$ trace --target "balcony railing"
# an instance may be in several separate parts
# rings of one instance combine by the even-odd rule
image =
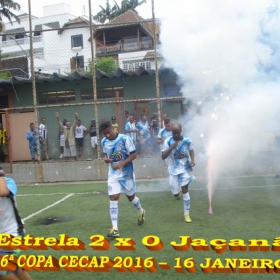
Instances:
[[[146,40],[148,41],[138,42],[133,42],[123,43],[111,44],[103,45],[102,43],[98,42],[97,43],[97,54],[113,53],[118,52],[116,53],[123,52],[127,52],[134,51],[138,50],[149,49],[153,48],[153,44],[152,40]]]
[[[2,47],[9,47],[17,45],[22,45],[31,43],[30,42],[29,37],[23,37],[25,38],[15,39],[11,39],[7,41],[2,41],[1,44]],[[33,39],[33,43],[42,42],[43,40],[43,36],[34,36]]]

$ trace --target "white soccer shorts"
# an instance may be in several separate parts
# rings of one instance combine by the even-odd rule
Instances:
[[[173,194],[178,194],[180,191],[181,187],[185,186],[192,182],[194,178],[194,176],[189,174],[188,172],[185,172],[177,175],[173,175],[169,174],[169,181],[172,193]]]
[[[111,195],[117,194],[121,193],[121,190],[123,190],[127,196],[131,196],[134,194],[135,194],[136,189],[135,178],[131,178],[133,179],[122,180],[112,179],[108,179],[108,194]]]

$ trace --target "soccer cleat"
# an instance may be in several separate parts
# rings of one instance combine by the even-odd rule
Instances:
[[[144,223],[145,219],[145,211],[143,208],[143,213],[142,214],[138,214],[138,225],[142,225]]]
[[[108,232],[107,237],[118,237],[119,235],[119,231],[116,229],[111,229],[109,233]]]
[[[174,197],[179,200],[180,198],[181,200],[182,194],[182,190],[181,188],[178,194],[177,197]]]
[[[189,214],[185,214],[184,216],[185,222],[189,223],[193,222],[192,221]]]

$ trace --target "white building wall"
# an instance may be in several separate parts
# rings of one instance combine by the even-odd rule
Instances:
[[[71,13],[71,6],[69,4],[65,3],[57,3],[59,4],[55,4],[46,6],[43,7],[43,15],[44,17],[49,16],[57,15],[62,14]]]
[[[88,60],[91,56],[90,42],[88,40],[90,36],[89,27],[73,29],[66,29],[60,34],[58,34],[58,30],[53,30],[44,24],[56,22],[59,22],[60,29],[66,23],[76,18],[77,17],[68,13],[60,14],[60,13],[70,11],[70,5],[63,3],[62,4],[52,5],[44,7],[44,17],[39,18],[33,17],[32,22],[32,28],[34,32],[36,25],[42,25],[43,30],[42,35],[33,37],[33,45],[34,53],[38,53],[42,52],[39,59],[35,58],[35,71],[39,70],[43,73],[49,73],[58,72],[62,74],[71,72],[70,59],[78,54],[80,56],[84,56],[84,65],[87,66]],[[8,41],[3,42],[0,39],[0,47],[2,50],[2,54],[24,55],[24,53],[30,56],[30,43],[29,36],[16,40],[7,38]],[[72,50],[71,47],[71,35],[83,34],[83,48]],[[6,34],[12,29],[23,28],[29,33],[29,21],[22,20],[20,24],[13,22],[13,25],[7,22],[6,29]]]
[[[59,36],[57,33],[51,31],[49,32],[45,32],[44,43],[44,53],[45,59],[47,63],[47,67],[46,71],[53,73],[53,72],[57,72],[63,74],[68,74],[71,72],[71,68],[70,59],[78,54],[78,56],[84,56],[84,63],[86,67],[89,58],[91,58],[91,48],[89,40],[90,34],[89,28],[80,28],[78,29],[72,29],[64,30]],[[72,50],[71,45],[71,36],[83,34],[83,48],[76,48]]]

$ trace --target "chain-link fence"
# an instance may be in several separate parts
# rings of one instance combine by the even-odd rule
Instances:
[[[128,116],[126,112],[134,115],[135,122],[139,121],[143,114],[147,116],[148,123],[156,113],[159,127],[162,127],[161,117],[163,112],[170,118],[178,118],[183,112],[183,98],[177,85],[177,77],[172,71],[163,67],[163,59],[158,47],[160,43],[160,22],[153,19],[144,19],[131,9],[106,23],[101,24],[93,19],[91,12],[87,15],[75,16],[70,13],[69,4],[56,4],[43,7],[44,15],[41,17],[32,17],[26,14],[20,16],[21,23],[6,24],[6,29],[1,35],[0,85],[0,104],[1,122],[6,135],[1,137],[1,162],[9,165],[13,162],[32,161],[50,158],[63,161],[64,134],[60,127],[55,114],[59,112],[59,119],[70,127],[76,122],[75,111],[79,120],[75,137],[84,139],[76,141],[77,157],[84,161],[100,157],[100,137],[98,127],[104,119],[118,123],[118,131],[124,133]],[[44,138],[48,139],[48,145],[44,142]],[[90,0],[88,10],[91,11]],[[93,141],[93,137],[97,137],[97,141]]]

